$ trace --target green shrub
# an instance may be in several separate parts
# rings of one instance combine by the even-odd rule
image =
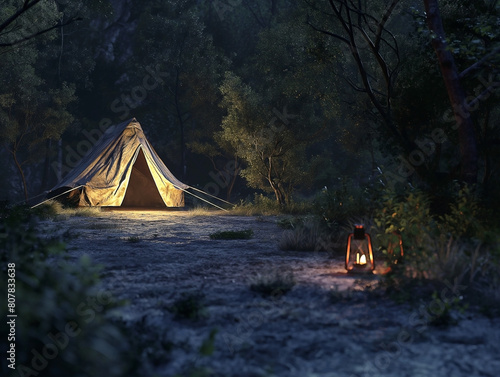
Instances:
[[[32,209],[32,213],[39,217],[43,219],[54,219],[63,220],[69,217],[93,217],[101,215],[101,207],[66,207],[60,202],[56,200],[50,200],[38,206],[37,206]]]
[[[231,214],[235,215],[258,216],[268,216],[284,214],[293,214],[298,215],[310,213],[312,209],[312,205],[306,201],[292,201],[286,205],[282,206],[274,198],[260,194],[255,193],[252,201],[241,201],[231,210]]]
[[[333,251],[337,244],[332,237],[332,232],[317,221],[313,219],[308,219],[296,224],[292,229],[287,229],[282,234],[279,243],[280,250],[301,251]]]
[[[439,239],[434,242],[436,253],[436,258],[429,270],[429,278],[441,281],[446,281],[461,282],[467,280],[467,284],[471,284],[487,264],[490,259],[487,252],[482,250],[480,243],[472,244],[468,242],[451,238],[447,239],[443,234]]]
[[[250,239],[253,235],[253,230],[249,229],[245,230],[233,231],[221,231],[210,234],[210,239],[217,240],[223,239],[225,240],[246,239]]]
[[[64,245],[45,234],[41,237],[38,233],[38,221],[33,212],[25,208],[15,208],[0,217],[0,258],[2,262],[1,287],[7,287],[7,263],[15,263],[16,326],[16,373],[23,371],[24,375],[34,375],[40,371],[43,375],[58,376],[76,376],[101,375],[104,369],[107,376],[121,376],[130,374],[133,353],[121,329],[110,320],[109,314],[120,305],[110,294],[99,287],[99,270],[84,257],[77,263],[67,262],[64,257]],[[34,353],[46,354],[51,356],[38,361],[37,366],[43,365],[43,372],[33,367]],[[1,339],[7,339],[6,326],[2,326],[0,332]],[[11,371],[2,363],[2,375],[8,376]],[[5,319],[7,307],[3,304],[0,308],[0,314]]]
[[[280,228],[287,230],[292,230],[297,228],[303,225],[306,220],[308,220],[308,218],[304,217],[296,217],[298,216],[291,217],[287,216],[287,217],[280,218],[276,223]]]
[[[374,203],[372,199],[371,188],[362,189],[343,179],[341,187],[325,190],[318,194],[314,201],[314,213],[324,225],[326,225],[335,238],[346,234],[346,226],[350,224],[354,218],[370,218],[373,211]],[[348,228],[347,233],[349,233],[353,230]]]
[[[58,201],[50,200],[32,209],[33,213],[43,219],[52,218],[54,218],[59,214],[64,211],[63,205],[59,202]]]
[[[466,185],[462,187],[457,187],[457,191],[449,207],[449,212],[440,217],[441,226],[440,228],[441,232],[445,233],[455,238],[476,238],[483,239],[485,235],[485,231],[484,222],[486,211],[482,209],[476,196],[472,190]]]
[[[284,273],[277,270],[270,273],[262,274],[258,274],[253,280],[250,285],[250,289],[261,294],[262,296],[267,297],[278,298],[287,293],[292,289],[295,284],[295,280],[294,276],[292,272]]]
[[[481,241],[475,239],[474,235],[481,237],[484,233],[480,222],[475,220],[481,211],[476,201],[470,198],[470,192],[464,187],[458,193],[457,197],[451,199],[450,210],[448,214],[435,218],[432,214],[430,208],[430,196],[420,190],[412,190],[403,195],[398,195],[393,192],[387,192],[383,198],[381,208],[377,213],[374,220],[376,225],[376,240],[380,248],[385,255],[389,265],[393,262],[399,251],[396,247],[394,256],[388,255],[388,246],[399,242],[398,234],[402,238],[405,264],[397,270],[408,277],[432,279],[443,281],[460,281],[467,277],[471,283],[484,264],[490,254],[491,247],[481,247]]]
[[[205,294],[198,292],[183,292],[174,302],[173,304],[168,307],[168,310],[172,312],[177,319],[184,319],[197,320],[207,316],[208,315],[204,304]]]
[[[130,243],[137,243],[141,241],[141,240],[139,236],[131,236],[127,238],[126,241]]]
[[[428,195],[416,189],[401,197],[392,192],[388,192],[383,196],[382,207],[377,213],[374,219],[376,227],[376,240],[390,264],[396,255],[389,255],[388,245],[399,242],[397,235],[401,235],[403,243],[406,266],[405,272],[415,278],[424,278],[436,259],[433,240],[437,235],[437,225],[430,212],[430,201]]]

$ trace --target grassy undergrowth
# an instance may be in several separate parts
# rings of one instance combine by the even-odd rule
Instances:
[[[2,362],[2,376],[26,375],[69,376],[100,375],[104,369],[108,376],[134,375],[134,351],[121,326],[114,323],[111,313],[124,304],[114,299],[112,294],[100,286],[100,269],[94,265],[85,256],[76,262],[67,261],[65,246],[58,238],[49,234],[40,234],[39,218],[35,212],[25,208],[12,208],[0,214],[0,285],[7,287],[8,278],[15,280],[15,312],[21,314],[16,319],[16,369],[15,374]],[[7,326],[1,326],[0,333],[1,339],[7,339]],[[7,305],[1,305],[0,314],[6,319]]]
[[[74,208],[66,207],[58,201],[54,200],[50,200],[32,209],[32,212],[38,216],[43,219],[51,219],[62,220],[66,219],[70,217],[95,217],[101,214],[101,207],[78,207]]]
[[[250,288],[251,290],[260,294],[264,297],[278,298],[287,293],[294,287],[296,283],[294,276],[292,272],[281,272],[277,270],[262,274],[258,274],[250,283]]]
[[[180,319],[199,320],[199,319],[208,317],[208,313],[204,303],[205,299],[205,295],[201,292],[183,292],[174,302],[174,303],[166,308],[175,315],[175,318]]]
[[[249,229],[245,229],[247,230],[229,231],[221,231],[210,234],[210,239],[217,240],[223,240],[221,239],[227,240],[244,239],[248,239],[252,238],[253,234],[253,230]]]

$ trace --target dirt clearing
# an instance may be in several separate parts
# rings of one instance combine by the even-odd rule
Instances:
[[[497,321],[467,311],[463,314],[453,313],[459,321],[457,325],[445,328],[429,326],[434,312],[438,313],[444,302],[439,299],[418,305],[397,304],[385,295],[373,293],[370,288],[377,284],[377,276],[352,276],[345,273],[341,249],[336,255],[323,252],[287,252],[279,250],[278,243],[282,232],[273,217],[205,216],[190,216],[189,212],[137,211],[112,211],[91,218],[75,217],[53,223],[73,236],[67,244],[70,256],[77,258],[86,254],[96,263],[103,265],[103,285],[117,297],[130,301],[112,320],[123,322],[141,348],[138,356],[144,376],[168,376],[183,375],[228,377],[293,376],[301,377],[324,376],[395,376],[497,376],[500,368],[500,326]],[[296,284],[288,294],[265,297],[249,289],[251,282],[277,272],[284,274],[293,274]],[[248,240],[210,240],[209,235],[217,231],[253,229],[253,237]],[[192,319],[179,316],[180,309],[196,313]],[[183,299],[187,309],[178,305]]]

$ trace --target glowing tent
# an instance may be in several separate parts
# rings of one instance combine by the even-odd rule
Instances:
[[[157,154],[146,138],[139,122],[135,118],[116,126],[106,132],[95,146],[65,178],[49,192],[48,197],[56,197],[64,193],[65,198],[81,206],[138,207],[184,207],[184,191],[189,187],[177,179],[169,170]]]

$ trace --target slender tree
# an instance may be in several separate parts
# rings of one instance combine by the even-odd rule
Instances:
[[[3,4],[2,6],[6,10],[7,17],[0,21],[0,48],[12,47],[23,43],[50,32],[55,29],[58,29],[82,19],[76,15],[65,19],[59,17],[56,4],[47,4],[40,0],[24,0],[20,6],[17,4]]]
[[[428,27],[432,34],[432,45],[435,51],[444,82],[453,111],[458,129],[459,143],[461,159],[461,176],[463,181],[474,184],[477,180],[478,168],[478,155],[476,138],[474,128],[473,118],[469,112],[469,104],[467,100],[467,95],[463,87],[459,73],[452,53],[449,49],[437,0],[424,0]]]

